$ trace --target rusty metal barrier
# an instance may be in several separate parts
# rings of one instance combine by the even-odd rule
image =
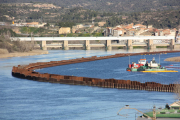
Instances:
[[[71,64],[86,62],[98,60],[107,59],[112,58],[129,56],[142,55],[153,54],[157,54],[162,53],[160,54],[167,53],[180,52],[180,51],[160,51],[158,52],[153,52],[133,53],[119,53],[114,55],[97,57],[98,56],[87,57],[89,58],[83,58],[85,57],[75,59],[58,61],[43,62],[31,63],[28,65],[18,65],[17,67],[13,66],[12,72],[12,76],[24,79],[32,80],[36,81],[47,82],[59,83],[64,84],[81,85],[94,86],[108,88],[126,89],[139,90],[157,91],[162,92],[174,92],[174,90],[175,84],[172,84],[166,85],[154,82],[149,82],[141,83],[137,81],[126,80],[108,79],[91,78],[85,77],[76,76],[60,75],[44,73],[39,73],[32,70],[38,69],[42,69],[43,68],[57,66]]]

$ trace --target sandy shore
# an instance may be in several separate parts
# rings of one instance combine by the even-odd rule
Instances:
[[[6,58],[11,57],[15,57],[28,56],[39,55],[44,54],[48,54],[48,51],[40,50],[32,50],[34,51],[24,52],[18,52],[12,53],[0,54],[0,58]]]
[[[180,62],[180,56],[178,57],[174,57],[165,59],[165,61],[171,61],[176,62]]]

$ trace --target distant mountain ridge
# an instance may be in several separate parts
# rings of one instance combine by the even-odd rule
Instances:
[[[0,3],[20,3],[35,2],[48,3],[52,3],[61,7],[67,8],[78,7],[82,7],[88,9],[101,11],[112,12],[135,12],[150,11],[154,11],[172,9],[179,9],[180,7],[180,0],[110,0],[112,1],[108,0],[0,0]]]

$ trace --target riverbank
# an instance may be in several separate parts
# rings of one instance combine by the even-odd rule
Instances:
[[[20,52],[10,53],[0,54],[0,59],[3,58],[16,57],[28,56],[39,55],[44,54],[48,54],[48,51],[40,50],[31,50],[33,51],[25,52]]]
[[[178,57],[174,57],[165,59],[165,61],[166,61],[179,62],[180,62],[180,56]]]

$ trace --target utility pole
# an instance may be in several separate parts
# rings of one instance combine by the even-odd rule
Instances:
[[[31,34],[31,44],[33,44],[33,49],[34,47],[34,39],[32,31]]]
[[[153,120],[156,120],[156,106],[154,104],[153,109]]]
[[[159,65],[160,63],[160,53],[159,55]]]

